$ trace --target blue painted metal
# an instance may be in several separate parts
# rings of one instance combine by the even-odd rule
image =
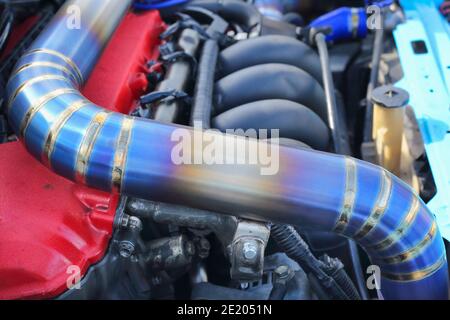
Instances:
[[[281,147],[272,151],[272,159],[279,168],[273,175],[262,175],[263,164],[177,164],[173,157],[181,142],[185,142],[183,152],[191,161],[203,153],[212,140],[202,141],[202,131],[109,112],[89,102],[76,90],[86,78],[128,6],[125,1],[109,0],[98,1],[82,0],[69,0],[65,6],[75,4],[82,8],[82,23],[79,29],[68,28],[67,7],[63,7],[55,19],[32,46],[28,54],[20,60],[7,87],[11,125],[33,156],[64,177],[104,190],[118,192],[135,197],[181,204],[235,215],[246,218],[292,224],[324,231],[333,231],[355,239],[381,269],[381,293],[387,299],[448,299],[447,264],[444,245],[433,216],[426,206],[405,183],[379,167],[354,159],[325,153]],[[233,146],[237,139],[245,139],[216,133],[207,133],[220,146]],[[265,143],[250,139],[245,142],[247,153],[267,147]],[[56,60],[58,65],[48,66]]]
[[[418,0],[402,0],[401,4],[405,12],[407,21],[396,28],[394,35],[405,77],[397,85],[409,91],[411,97],[410,104],[415,112],[424,141],[427,154],[437,189],[437,193],[427,205],[436,216],[438,224],[444,237],[450,241],[450,28],[448,23],[439,12],[438,8],[442,1]],[[429,53],[417,54],[413,52],[412,41],[425,41]]]
[[[156,10],[166,8],[183,4],[189,1],[190,0],[136,0],[134,4],[134,8],[140,10]]]

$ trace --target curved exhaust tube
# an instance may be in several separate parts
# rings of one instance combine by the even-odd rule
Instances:
[[[381,268],[381,294],[388,299],[448,299],[448,277],[444,245],[433,215],[408,186],[389,173],[378,167],[350,158],[317,152],[280,147],[272,164],[278,169],[271,175],[261,175],[263,165],[177,164],[173,157],[179,150],[180,137],[187,141],[202,133],[191,128],[165,124],[114,113],[95,105],[82,96],[78,89],[88,75],[131,1],[104,0],[100,1],[72,0],[67,3],[19,62],[7,88],[9,100],[8,110],[10,123],[31,154],[58,174],[70,179],[102,190],[118,192],[140,198],[169,202],[221,212],[253,219],[298,225],[326,231],[333,231],[354,239],[367,251],[373,263]],[[217,133],[209,133],[218,143],[245,142],[247,149],[268,147],[266,143]],[[66,13],[69,4],[81,7],[81,28],[70,28],[73,18]],[[194,158],[202,154],[203,144],[193,143],[184,149],[184,157]]]

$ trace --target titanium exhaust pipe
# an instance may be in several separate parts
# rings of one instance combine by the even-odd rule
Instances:
[[[190,128],[162,123],[111,112],[87,100],[79,91],[112,34],[130,5],[131,0],[69,0],[24,56],[20,60],[7,86],[9,119],[14,130],[32,155],[56,173],[69,179],[95,188],[151,200],[175,203],[252,219],[297,225],[324,231],[333,231],[355,240],[366,250],[372,262],[381,268],[380,291],[385,299],[448,299],[447,264],[444,245],[433,215],[407,185],[383,169],[355,159],[318,152],[279,147],[278,170],[271,175],[261,175],[264,165],[176,164],[173,155],[179,144],[181,133],[192,139],[201,132]],[[247,143],[247,149],[268,147],[266,143],[217,133],[208,133],[209,137],[224,145],[237,140]],[[69,6],[78,6],[81,10],[81,24],[74,29]],[[194,158],[203,151],[203,146],[194,144],[183,150],[187,157]],[[227,148],[226,158],[231,156]]]

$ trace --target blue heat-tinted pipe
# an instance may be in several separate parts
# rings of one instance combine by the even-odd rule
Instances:
[[[319,17],[310,23],[310,27],[317,28],[329,28],[330,32],[327,36],[326,41],[333,41],[346,40],[360,38],[364,38],[367,34],[367,16],[365,8],[356,8],[342,7]]]
[[[95,188],[147,199],[176,203],[253,219],[291,224],[326,231],[333,231],[356,240],[367,252],[372,262],[381,268],[381,293],[387,299],[448,299],[448,277],[444,245],[433,215],[413,191],[401,181],[381,168],[355,159],[318,152],[273,146],[270,165],[242,164],[178,164],[174,157],[184,141],[184,158],[191,159],[203,154],[203,140],[194,140],[202,133],[191,128],[161,123],[111,112],[87,100],[78,90],[88,76],[131,1],[103,0],[69,0],[18,63],[7,87],[9,120],[15,131],[32,155],[59,175]],[[213,132],[209,137],[224,146],[233,142],[245,143],[246,151],[263,150],[268,144]],[[81,24],[74,25],[73,14],[66,9],[73,4],[81,9]],[[262,170],[272,166],[273,172]]]

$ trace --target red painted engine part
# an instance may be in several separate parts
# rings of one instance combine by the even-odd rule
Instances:
[[[130,113],[135,106],[139,98],[147,88],[148,82],[146,75],[150,72],[147,66],[149,61],[158,59],[159,53],[159,36],[165,28],[157,11],[139,13],[131,13],[126,16],[112,38],[100,61],[91,75],[83,91],[84,95],[101,106],[123,113]]]
[[[29,155],[20,142],[0,145],[0,299],[33,298],[47,298],[61,293],[67,289],[67,278],[74,273],[68,273],[70,266],[77,266],[83,275],[89,266],[98,261],[103,255],[112,232],[112,225],[117,204],[117,197],[78,186],[52,173]]]
[[[66,291],[68,282],[79,267],[81,278],[90,266],[100,261],[104,255],[113,231],[113,222],[118,202],[118,196],[94,190],[77,185],[54,174],[29,155],[21,144],[17,142],[0,145],[0,299],[29,299],[52,298]],[[153,11],[140,14],[129,13],[117,30],[84,88],[84,94],[95,103],[110,109],[126,113],[133,109],[139,96],[148,85],[144,74],[147,70],[145,62],[158,56],[158,37],[164,27],[158,12]]]

